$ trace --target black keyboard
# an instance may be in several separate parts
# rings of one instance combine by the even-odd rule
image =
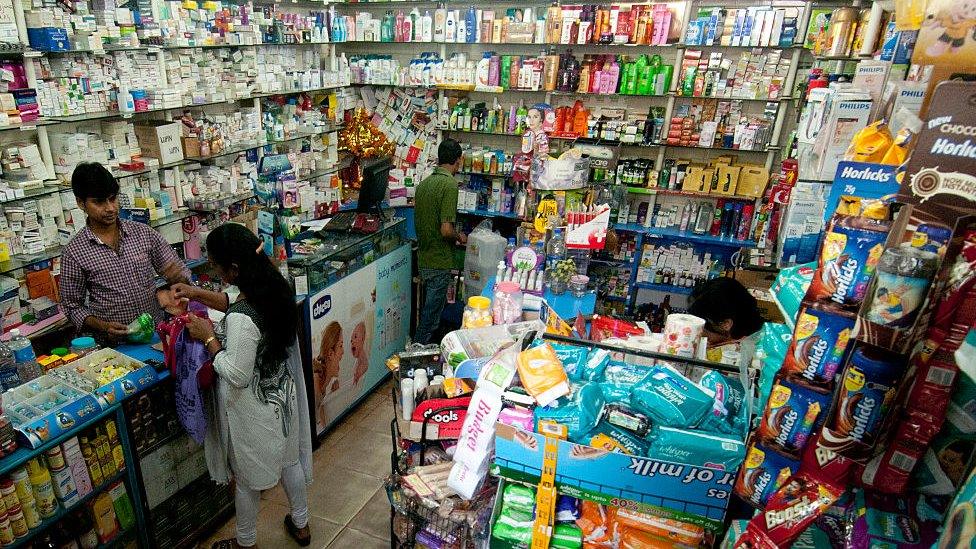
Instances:
[[[349,231],[356,219],[357,213],[350,211],[342,211],[333,216],[325,226],[324,229],[330,231]]]

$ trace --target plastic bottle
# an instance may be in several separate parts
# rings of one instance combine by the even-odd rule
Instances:
[[[0,342],[0,381],[3,385],[1,389],[6,390],[12,388],[20,384],[19,377],[17,373],[15,359],[12,351],[6,343]]]
[[[511,257],[513,253],[516,248],[516,238],[509,238],[505,250],[505,262],[511,264]]]
[[[13,353],[18,375],[21,383],[27,382],[36,378],[41,374],[40,368],[36,361],[36,356],[32,347],[30,340],[20,335],[20,330],[15,328],[10,331],[11,338],[8,344],[10,349]]]
[[[555,228],[552,237],[547,245],[546,256],[547,254],[547,263],[550,269],[554,269],[557,263],[563,260],[567,257],[567,250],[562,228]]]
[[[477,15],[474,6],[470,6],[465,19],[465,27],[466,31],[465,36],[465,41],[468,43],[473,43],[477,41],[478,33]]]
[[[51,476],[46,466],[42,463],[40,459],[34,459],[29,461],[27,467],[28,473],[33,490],[38,513],[45,519],[52,516],[57,512],[58,506],[54,492]]]
[[[429,42],[433,41],[433,18],[429,10],[425,10],[424,14],[420,20],[419,41],[425,42]]]
[[[490,65],[492,56],[490,52],[483,52],[483,58],[478,62],[476,74],[476,86],[482,87],[486,87],[490,85]]]
[[[444,41],[451,43],[456,42],[457,30],[457,19],[455,10],[447,10],[444,28]]]
[[[446,37],[446,26],[447,10],[442,7],[435,9],[433,24],[433,41],[438,42],[444,42]]]

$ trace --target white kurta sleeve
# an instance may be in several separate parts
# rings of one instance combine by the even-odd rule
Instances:
[[[259,329],[249,316],[239,313],[229,313],[226,318],[226,336],[224,344],[224,349],[215,356],[213,362],[214,371],[222,380],[237,388],[245,388],[252,381],[255,366],[257,350],[261,335]]]

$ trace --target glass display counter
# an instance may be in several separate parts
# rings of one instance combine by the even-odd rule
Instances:
[[[303,349],[313,435],[321,436],[384,379],[389,372],[385,365],[386,357],[403,349],[409,336],[411,301],[411,248],[406,234],[408,223],[401,217],[386,222],[378,232],[369,235],[341,232],[322,232],[292,241],[292,257],[288,262],[289,271],[295,278],[297,293],[305,295],[300,341]]]
[[[365,266],[397,249],[407,241],[407,224],[404,218],[394,218],[385,222],[379,231],[371,234],[363,234],[351,232],[329,232],[309,233],[303,238],[297,238],[293,244],[293,255],[288,261],[288,269],[295,281],[296,293],[312,295],[326,287],[339,281]]]

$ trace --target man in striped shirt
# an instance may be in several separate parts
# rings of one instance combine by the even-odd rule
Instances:
[[[105,167],[97,163],[82,163],[77,166],[72,175],[72,189],[78,205],[87,215],[86,227],[77,232],[62,252],[60,281],[61,309],[79,331],[92,331],[112,339],[124,338],[127,333],[127,325],[142,313],[149,312],[157,322],[163,318],[156,296],[157,280],[160,276],[170,283],[190,281],[190,273],[181,259],[158,232],[144,224],[118,218],[118,202],[119,184]]]

